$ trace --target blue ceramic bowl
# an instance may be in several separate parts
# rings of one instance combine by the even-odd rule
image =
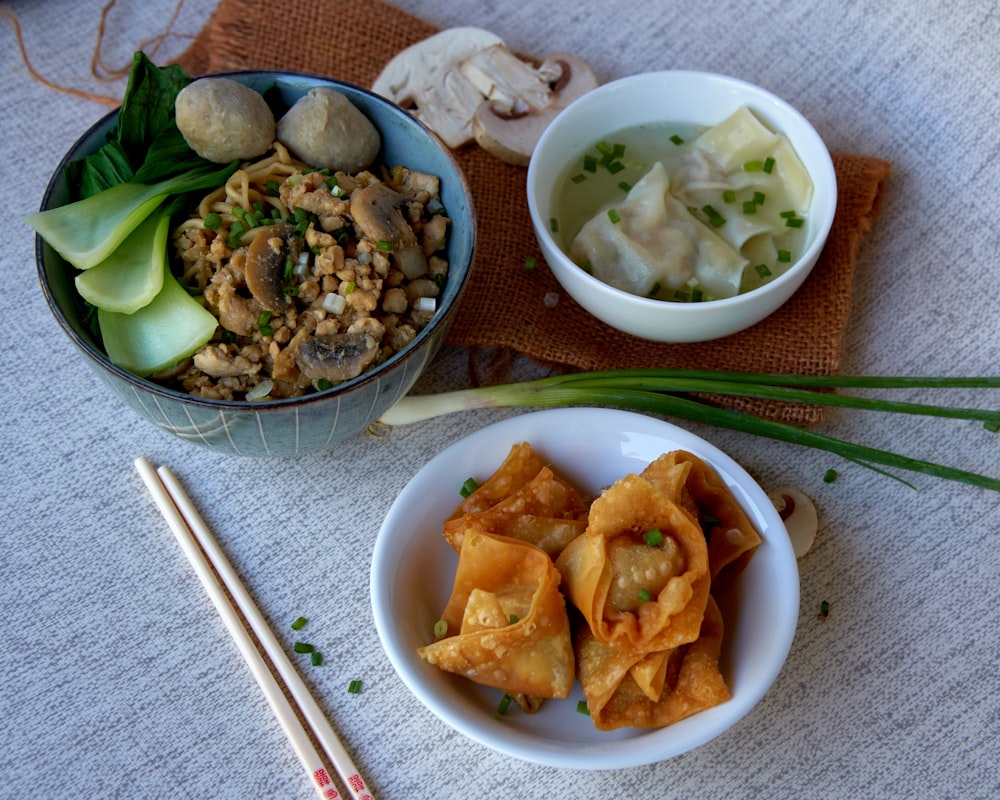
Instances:
[[[260,91],[276,87],[289,106],[315,86],[326,86],[344,93],[375,124],[383,140],[377,162],[406,167],[440,176],[442,201],[452,222],[448,246],[449,274],[432,320],[409,345],[376,368],[331,389],[295,399],[256,402],[207,400],[193,397],[136,376],[112,364],[83,322],[84,306],[74,287],[75,270],[36,236],[36,257],[41,288],[57,321],[104,383],[129,407],[161,429],[186,440],[226,454],[275,457],[290,456],[321,450],[363,431],[408,391],[443,343],[470,278],[475,248],[475,217],[467,182],[449,150],[425,126],[394,104],[361,88],[311,75],[274,72],[238,72],[225,75]],[[63,173],[65,165],[97,150],[116,121],[117,110],[100,120],[75,143],[52,175],[40,209],[62,206],[70,199]]]

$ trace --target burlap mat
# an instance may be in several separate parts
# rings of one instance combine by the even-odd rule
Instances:
[[[841,153],[833,154],[839,189],[838,211],[825,251],[807,282],[783,308],[749,330],[713,342],[671,345],[652,343],[620,333],[598,322],[565,294],[543,262],[533,235],[524,190],[526,170],[504,164],[477,147],[468,147],[455,154],[468,179],[477,213],[479,235],[475,273],[447,343],[514,352],[567,369],[602,369],[659,366],[802,374],[835,374],[840,368],[842,339],[850,312],[855,257],[861,239],[879,212],[881,191],[891,167],[885,160]],[[355,0],[339,3],[334,14],[328,4],[305,0],[286,0],[281,5],[281,25],[273,25],[274,4],[241,0],[222,0],[208,23],[179,62],[193,75],[232,70],[273,69],[308,72],[369,88],[394,53],[436,32],[437,28],[379,0]],[[729,404],[758,414],[800,424],[815,423],[823,417],[821,408],[736,400]],[[530,255],[538,259],[538,268],[528,273],[522,266]],[[552,307],[544,301],[548,292],[559,292],[560,300]]]

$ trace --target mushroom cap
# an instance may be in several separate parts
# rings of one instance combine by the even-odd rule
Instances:
[[[301,246],[302,238],[294,236],[296,230],[295,226],[288,223],[278,223],[261,229],[255,236],[248,249],[245,270],[246,284],[254,298],[265,308],[273,313],[282,314],[291,306],[292,302],[283,289],[283,282],[286,261],[290,258],[294,261]]]
[[[175,100],[176,124],[189,146],[200,156],[216,163],[250,159],[261,155],[271,148],[275,137],[275,122],[273,114],[262,96],[251,88],[231,79],[207,77],[195,80],[181,90]]]

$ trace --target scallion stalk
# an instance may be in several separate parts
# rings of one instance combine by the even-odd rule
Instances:
[[[1000,388],[1000,377],[911,377],[811,376],[652,368],[644,369],[579,372],[516,383],[428,395],[406,396],[382,416],[381,422],[389,427],[411,423],[462,410],[502,407],[612,406],[666,416],[743,432],[829,452],[881,472],[875,465],[929,475],[1000,492],[1000,479],[831,437],[820,433],[746,413],[707,404],[695,397],[713,395],[750,397],[784,402],[981,421],[988,430],[1000,424],[1000,410],[956,407],[870,398],[816,390],[849,388],[894,389]]]

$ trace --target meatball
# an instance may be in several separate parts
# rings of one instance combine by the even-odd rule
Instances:
[[[227,78],[202,78],[192,82],[179,92],[175,101],[176,124],[190,147],[199,155],[212,162],[225,163],[235,160],[245,160],[262,155],[270,149],[274,141],[276,128],[274,117],[264,98],[251,88]]]
[[[367,168],[374,160],[382,143],[378,131],[363,113],[342,93],[325,87],[319,87],[311,90],[297,101],[277,123],[277,139],[301,160],[315,167],[354,173]]]

